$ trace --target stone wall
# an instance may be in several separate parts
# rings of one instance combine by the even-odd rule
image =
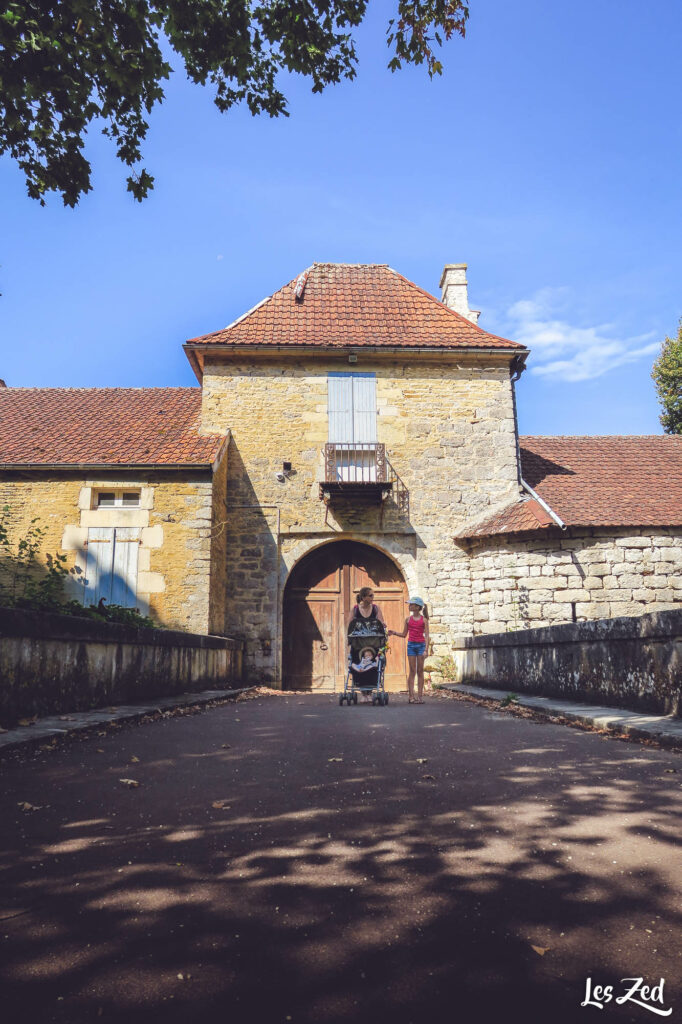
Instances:
[[[626,617],[560,625],[514,632],[462,638],[454,648],[457,681],[507,689],[513,692],[561,697],[662,714],[682,715],[682,607],[674,611],[657,612],[638,617]]]
[[[474,633],[491,633],[572,621],[574,613],[577,621],[634,615],[682,607],[682,529],[616,529],[553,531],[544,537],[488,538],[466,546],[469,551]]]
[[[452,537],[464,521],[511,500],[518,493],[513,407],[507,357],[467,357],[430,359],[422,354],[398,358],[359,354],[358,363],[349,367],[346,354],[309,357],[251,355],[243,360],[207,355],[203,383],[202,429],[207,432],[231,430],[227,479],[226,622],[243,624],[250,675],[267,681],[279,678],[281,596],[288,572],[300,555],[333,536],[373,543],[396,561],[411,584],[432,606],[432,633],[437,649],[448,650],[448,640],[464,626],[472,627],[468,557],[453,544]],[[323,451],[328,439],[327,373],[346,370],[376,373],[378,441],[385,444],[388,461],[410,491],[409,519],[390,498],[383,509],[335,506],[326,509],[319,495],[319,482],[324,479]],[[275,478],[284,461],[291,461],[294,472],[284,483]]]
[[[207,470],[162,475],[154,470],[145,475],[107,472],[92,477],[70,473],[5,473],[0,483],[0,506],[9,505],[11,512],[11,532],[14,540],[24,535],[35,516],[46,532],[41,548],[41,562],[46,553],[66,553],[68,566],[80,572],[69,584],[70,596],[82,601],[88,527],[136,527],[141,530],[138,557],[137,603],[142,613],[149,615],[165,627],[207,633],[209,628],[209,600],[212,556],[222,580],[225,573],[221,553],[211,551],[213,506],[211,473]],[[118,486],[141,491],[140,508],[95,508],[95,496],[98,490],[114,489]],[[217,513],[224,519],[224,501]],[[220,632],[225,618],[218,613]]]
[[[169,631],[136,629],[116,624],[102,624],[77,617],[0,608],[0,726],[10,729],[20,717],[89,709],[113,703],[128,702],[206,688],[223,688],[242,680],[242,644],[237,640]]]

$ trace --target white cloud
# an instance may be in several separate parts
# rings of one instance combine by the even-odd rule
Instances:
[[[509,335],[532,350],[529,367],[532,374],[558,378],[573,382],[595,378],[617,367],[657,353],[660,348],[660,341],[650,342],[653,332],[631,337],[618,337],[615,326],[608,323],[585,327],[573,325],[566,317],[570,306],[570,292],[566,289],[544,289],[529,299],[518,301],[507,310],[507,320],[510,324]]]

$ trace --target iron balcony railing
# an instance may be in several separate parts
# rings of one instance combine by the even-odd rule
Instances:
[[[377,443],[329,443],[325,445],[325,482],[358,484],[363,483],[387,483],[385,445]]]
[[[334,442],[325,444],[324,457],[325,470],[324,481],[320,486],[321,496],[327,503],[335,496],[358,500],[371,499],[376,495],[379,500],[384,500],[392,493],[401,512],[409,516],[409,492],[387,458],[385,444],[374,442]]]

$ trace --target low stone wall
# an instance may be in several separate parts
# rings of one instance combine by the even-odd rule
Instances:
[[[511,691],[561,697],[644,711],[682,715],[682,611],[653,612],[639,617],[598,620],[504,633],[465,637],[456,642],[454,653],[457,681],[506,688]]]
[[[161,630],[137,629],[118,624],[100,624],[84,618],[0,608],[0,725],[8,729],[23,717],[58,713],[175,694],[204,687],[217,688],[240,682],[242,675],[242,640]]]

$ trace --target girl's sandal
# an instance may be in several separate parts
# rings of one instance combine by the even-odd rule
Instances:
[[[417,701],[413,698],[409,697],[411,698],[408,698],[408,703],[411,704],[417,703]]]

